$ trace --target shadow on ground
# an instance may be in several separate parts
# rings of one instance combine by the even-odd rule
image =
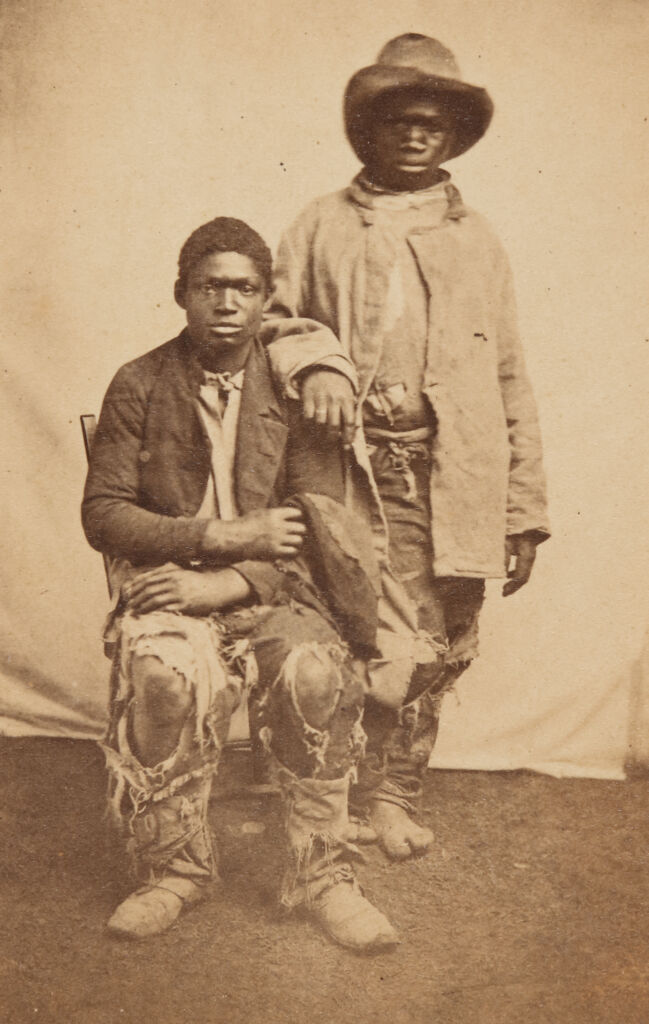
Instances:
[[[210,812],[221,850],[224,885],[208,903],[189,911],[171,931],[146,944],[127,944],[108,937],[103,924],[128,887],[123,856],[107,837],[102,818],[105,781],[101,755],[94,744],[67,740],[0,740],[1,838],[0,1019],[8,1024],[180,1024],[479,1024],[649,1024],[648,825],[649,784],[556,779],[525,773],[430,772],[422,817],[438,838],[431,856],[405,865],[389,865],[373,847],[360,873],[366,892],[391,918],[404,939],[397,952],[373,958],[355,956],[331,946],[304,921],[279,915],[274,898],[282,871],[282,842],[276,798],[235,794],[231,785],[241,766],[230,763]]]

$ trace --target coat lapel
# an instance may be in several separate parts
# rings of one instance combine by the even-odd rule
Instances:
[[[272,499],[275,486],[283,464],[288,431],[285,412],[274,390],[266,355],[260,343],[256,342],[252,349],[246,365],[239,417],[235,465],[235,489],[238,508],[242,514],[267,506]]]
[[[145,492],[151,494],[151,502],[157,505],[153,497],[164,495],[164,506],[157,509],[171,515],[194,515],[200,506],[210,472],[210,444],[196,406],[196,397],[202,372],[187,343],[186,332],[166,346],[148,402],[143,454],[147,458],[142,460],[142,481]]]

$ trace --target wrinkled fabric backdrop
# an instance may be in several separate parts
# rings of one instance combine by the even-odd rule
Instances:
[[[358,168],[342,132],[341,101],[346,82],[392,36],[410,30],[435,35],[455,51],[466,78],[491,90],[497,112],[486,139],[449,167],[466,201],[491,218],[509,251],[517,283],[521,325],[543,425],[555,538],[541,549],[531,584],[506,602],[492,583],[483,622],[482,656],[446,703],[435,766],[483,769],[530,768],[560,774],[620,777],[631,746],[647,754],[644,635],[649,618],[647,516],[649,481],[646,169],[649,99],[646,59],[649,7],[639,0],[520,0],[379,3],[332,0],[313,6],[293,0],[221,0],[107,0],[90,6],[78,0],[7,0],[2,8],[4,297],[1,434],[2,476],[2,612],[0,730],[9,735],[99,736],[103,727],[108,667],[99,638],[107,600],[101,557],[86,547],[77,513],[86,468],[78,414],[96,411],[117,366],[176,334],[184,319],[171,297],[178,249],[192,229],[219,213],[243,217],[276,246],[281,230],[312,197],[345,185]]]

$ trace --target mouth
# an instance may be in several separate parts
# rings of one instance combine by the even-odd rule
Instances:
[[[242,329],[240,325],[225,323],[219,323],[213,324],[209,327],[210,332],[219,336],[232,336],[240,333]]]
[[[420,163],[427,160],[428,154],[427,149],[403,148],[399,153],[399,159],[405,163]]]

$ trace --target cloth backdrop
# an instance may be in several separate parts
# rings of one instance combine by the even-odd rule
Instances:
[[[504,601],[493,583],[483,621],[482,656],[446,703],[435,766],[482,769],[530,768],[564,774],[621,777],[631,737],[646,749],[642,650],[649,603],[647,361],[647,69],[648,6],[636,0],[492,0],[421,0],[302,3],[297,0],[183,0],[102,0],[94,5],[75,0],[9,0],[2,6],[3,201],[2,534],[0,729],[7,735],[99,736],[103,727],[108,664],[102,658],[100,636],[107,600],[101,558],[85,545],[77,512],[86,468],[78,414],[98,411],[107,384],[118,365],[176,334],[184,319],[171,298],[177,253],[190,230],[219,213],[243,217],[276,246],[281,230],[312,197],[345,185],[358,167],[342,133],[341,99],[351,72],[372,62],[385,40],[407,30],[435,35],[454,50],[467,79],[490,89],[497,110],[489,134],[475,149],[449,166],[466,201],[491,218],[509,251],[517,283],[521,324],[543,424],[554,536],[541,550],[532,581],[521,593]]]

